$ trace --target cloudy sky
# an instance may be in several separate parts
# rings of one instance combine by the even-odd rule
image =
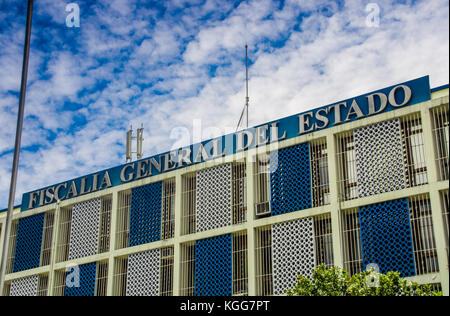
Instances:
[[[169,150],[173,147],[225,133],[235,128],[245,101],[244,45],[249,44],[250,68],[250,125],[256,125],[429,74],[432,88],[449,83],[449,0],[358,1],[288,0],[176,0],[168,1],[132,0],[35,0],[28,86],[16,202],[20,205],[22,193],[124,163],[125,132],[132,123],[134,127],[144,125],[144,157]],[[0,0],[0,209],[7,207],[17,113],[25,26],[26,0]],[[68,27],[66,5],[76,3],[80,9],[80,27]],[[194,133],[193,125],[202,131]]]

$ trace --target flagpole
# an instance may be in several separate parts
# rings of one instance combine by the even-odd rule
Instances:
[[[5,235],[3,244],[3,248],[0,266],[0,296],[4,295],[4,282],[7,263],[9,240],[11,229],[14,204],[18,170],[21,142],[23,122],[27,80],[31,33],[33,4],[33,0],[28,0],[27,14],[26,27],[25,40],[22,72],[20,93],[19,102],[18,117],[17,122],[15,144],[13,162],[10,186],[8,208],[6,222]]]

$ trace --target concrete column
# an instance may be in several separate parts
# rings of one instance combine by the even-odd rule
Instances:
[[[182,220],[182,176],[179,172],[176,176],[175,207],[175,232],[174,255],[174,260],[173,283],[173,296],[180,296],[181,292],[181,267],[181,244],[179,241],[181,236]]]
[[[334,265],[340,267],[344,267],[343,247],[342,244],[341,219],[340,202],[338,186],[338,175],[339,171],[338,166],[335,138],[333,134],[326,135],[327,143],[328,171],[329,173],[330,199],[330,205],[332,228],[332,235],[334,259]]]
[[[112,296],[114,288],[114,278],[115,262],[114,251],[116,248],[117,226],[117,217],[119,204],[118,199],[119,199],[119,195],[118,191],[114,191],[112,195],[112,203],[110,229],[110,247],[109,252],[108,275],[107,296]]]

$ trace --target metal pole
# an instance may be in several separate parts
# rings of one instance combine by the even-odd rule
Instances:
[[[246,71],[246,116],[247,121],[246,124],[248,129],[248,123],[249,119],[248,114],[249,101],[248,86],[248,45],[245,45],[245,49]]]
[[[33,0],[28,0],[27,15],[25,39],[21,85],[16,133],[15,145],[13,162],[11,178],[9,198],[8,209],[7,213],[5,235],[1,260],[0,269],[0,296],[3,296],[4,286],[4,282],[7,262],[9,239],[11,228],[14,203],[17,179],[19,159],[23,122],[27,80],[30,45],[32,20]]]

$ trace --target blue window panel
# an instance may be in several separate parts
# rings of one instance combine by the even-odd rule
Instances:
[[[270,152],[270,168],[271,174],[270,178],[271,192],[271,215],[274,216],[310,208],[312,207],[311,192],[310,157],[310,152],[309,143],[304,143],[293,146],[276,151]]]
[[[156,182],[148,185],[132,189],[130,212],[130,234],[129,243],[130,247],[149,243],[160,240],[161,220],[162,194],[162,182]]]
[[[363,262],[364,268],[369,264],[376,264],[381,268],[379,272],[384,274],[390,271],[400,272],[403,277],[415,276],[415,264],[412,239],[408,200],[406,199],[399,199],[366,206],[359,208]]]
[[[96,274],[97,267],[97,263],[95,262],[79,266],[79,272],[80,281],[79,286],[69,287],[66,284],[65,289],[65,296],[95,296]],[[70,271],[66,273],[66,278],[70,273],[74,272]]]
[[[19,219],[17,234],[15,253],[13,267],[13,273],[37,268],[40,266],[40,262],[42,243],[45,213],[43,213],[32,216]]]
[[[195,296],[232,296],[232,234],[227,234],[196,241],[195,248]]]

